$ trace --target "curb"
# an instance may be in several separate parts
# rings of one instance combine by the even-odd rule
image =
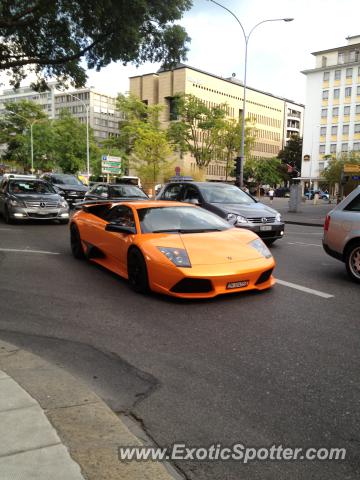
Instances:
[[[142,444],[136,436],[132,434],[123,421],[92,391],[64,369],[48,362],[38,356],[7,342],[0,340],[0,368],[11,377],[39,403],[45,414],[73,459],[80,467],[85,480],[174,480],[175,476],[170,475],[165,465],[155,461],[143,462],[130,461],[125,463],[118,459],[118,447],[123,446],[137,446]]]

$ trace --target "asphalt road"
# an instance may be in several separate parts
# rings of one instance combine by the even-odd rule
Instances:
[[[346,461],[255,462],[245,466],[238,462],[202,462],[178,461],[177,466],[190,480],[265,480],[354,480],[360,477],[359,447],[360,437],[359,287],[347,278],[344,265],[326,255],[321,248],[321,227],[286,226],[286,237],[271,248],[278,264],[274,275],[282,282],[268,292],[235,294],[204,301],[181,301],[152,294],[144,296],[133,293],[122,279],[90,263],[74,260],[70,254],[67,227],[58,225],[6,225],[0,220],[0,338],[11,341],[63,366],[93,387],[115,411],[136,418],[154,441],[163,446],[185,441],[189,446],[208,446],[216,442],[226,447],[238,442],[247,446],[342,447],[347,449]]]

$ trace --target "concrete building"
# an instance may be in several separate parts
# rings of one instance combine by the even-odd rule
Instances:
[[[89,125],[93,129],[95,140],[100,144],[109,137],[118,135],[119,131],[119,125],[124,118],[124,115],[116,110],[116,97],[109,96],[95,91],[91,88],[86,88],[67,92],[61,92],[56,89],[56,82],[50,82],[48,85],[50,90],[46,92],[35,92],[29,87],[22,87],[16,90],[12,89],[6,89],[0,97],[0,115],[4,111],[6,102],[14,102],[24,100],[34,101],[40,105],[50,118],[55,119],[59,117],[61,110],[66,109],[82,123],[86,124],[87,110],[89,111]]]
[[[360,151],[360,35],[347,38],[347,45],[312,53],[315,57],[315,68],[303,71],[307,78],[306,97],[306,111],[304,129],[302,165],[301,175],[305,187],[310,185],[316,188],[321,180],[321,174],[327,164],[329,156],[337,156],[349,151]]]
[[[234,78],[223,78],[180,63],[176,68],[170,71],[161,71],[140,76],[130,77],[130,92],[149,104],[165,104],[161,120],[166,127],[173,116],[173,102],[176,94],[191,94],[203,100],[208,107],[227,103],[229,117],[239,120],[243,109],[243,84]],[[246,93],[246,117],[252,119],[256,132],[256,141],[250,156],[257,158],[270,158],[276,156],[284,146],[291,133],[297,133],[302,137],[304,106],[277,96],[247,86]],[[220,160],[216,161],[208,166],[206,176],[208,180],[225,180],[225,163]],[[189,172],[196,170],[195,159],[188,154],[179,160],[179,166]]]

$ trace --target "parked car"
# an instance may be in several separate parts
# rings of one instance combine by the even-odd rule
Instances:
[[[245,228],[258,234],[267,244],[271,244],[284,235],[284,224],[281,220],[281,216],[279,212],[270,207],[259,202],[250,195],[233,185],[215,182],[196,182],[187,180],[183,181],[179,177],[179,180],[166,184],[161,190],[156,198],[160,200],[173,200],[196,204],[218,215],[236,227]]]
[[[331,256],[344,262],[349,276],[355,281],[360,283],[360,186],[359,186],[332,210],[327,215],[324,226],[323,245],[324,250]]]
[[[46,173],[41,176],[41,178],[52,184],[57,192],[65,198],[71,208],[73,203],[83,199],[88,189],[75,175],[68,174],[52,173]]]
[[[138,186],[130,184],[110,184],[103,182],[94,184],[85,194],[84,200],[124,199],[145,200],[150,199]]]
[[[290,197],[290,189],[286,187],[280,187],[275,190],[275,197]]]
[[[182,203],[147,200],[143,202],[125,202],[85,205],[72,216],[70,230],[70,242],[73,255],[76,259],[86,258],[127,279],[132,289],[137,292],[144,293],[149,289],[156,292],[176,297],[191,298],[206,298],[218,295],[249,290],[264,290],[270,288],[275,282],[272,272],[275,266],[275,261],[266,245],[253,232],[234,228],[218,216],[206,210]]]
[[[306,192],[305,191],[304,195],[307,199],[311,200],[314,199],[314,195],[318,193],[319,199],[329,200],[329,193],[321,190],[311,190]]]
[[[55,190],[52,185],[43,180],[37,179],[31,176],[10,175],[4,177],[0,185],[0,212],[4,218],[6,223],[11,223],[17,220],[28,220],[32,219],[43,220],[55,220],[61,223],[68,223],[69,219],[69,207],[66,201]]]

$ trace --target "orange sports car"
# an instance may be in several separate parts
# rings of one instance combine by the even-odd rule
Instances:
[[[274,284],[272,273],[275,263],[271,253],[261,239],[253,232],[232,227],[229,223],[212,213],[194,205],[167,201],[123,201],[116,202],[85,204],[72,217],[70,227],[72,253],[76,259],[86,258],[101,265],[127,279],[134,291],[143,293],[149,290],[177,297],[190,298],[202,298],[213,297],[217,295],[254,289],[263,291]]]

